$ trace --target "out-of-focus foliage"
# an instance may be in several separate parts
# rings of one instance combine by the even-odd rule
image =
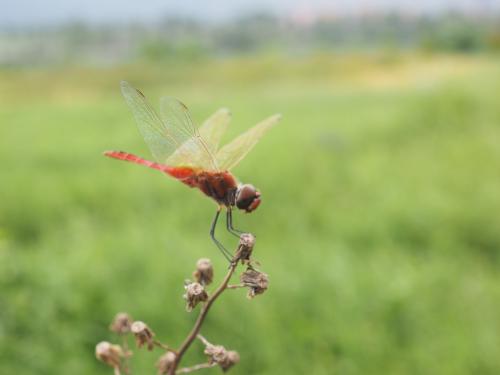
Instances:
[[[272,51],[295,58],[302,55],[319,51],[330,52],[384,49],[437,51],[467,53],[499,49],[500,17],[495,14],[467,15],[459,13],[446,13],[429,16],[405,14],[368,13],[364,15],[336,17],[327,15],[309,21],[292,18],[278,17],[264,13],[259,13],[220,23],[209,23],[183,18],[166,18],[162,21],[143,24],[88,25],[80,23],[71,23],[55,27],[40,27],[28,29],[0,29],[0,66],[34,66],[70,63],[80,65],[106,65],[144,60],[151,61],[171,60],[182,61],[199,60],[208,56],[214,57]]]
[[[273,112],[282,112],[284,117],[235,171],[242,181],[256,184],[263,193],[263,205],[252,215],[235,215],[236,226],[257,234],[255,255],[270,278],[269,291],[249,302],[241,290],[229,291],[215,306],[202,333],[210,340],[241,352],[241,362],[230,372],[234,374],[496,374],[500,373],[500,215],[500,147],[500,72],[495,56],[479,55],[362,54],[320,54],[294,59],[266,56],[182,62],[176,61],[103,68],[20,69],[0,71],[0,275],[0,374],[110,374],[109,369],[94,359],[94,344],[113,337],[106,329],[115,312],[126,311],[151,326],[160,340],[178,346],[196,317],[184,310],[183,280],[189,277],[198,258],[209,256],[215,263],[216,278],[220,278],[227,265],[207,236],[215,205],[201,195],[157,172],[102,157],[102,150],[121,149],[149,156],[119,91],[118,81],[125,78],[144,91],[155,105],[159,95],[173,95],[188,103],[198,123],[222,105],[231,108],[234,116],[227,140]],[[134,359],[134,374],[154,373],[154,363],[161,353],[139,352]],[[202,346],[194,347],[186,363],[203,360]],[[218,234],[229,247],[236,243],[221,227]]]

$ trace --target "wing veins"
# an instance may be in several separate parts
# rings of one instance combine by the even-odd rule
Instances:
[[[274,115],[262,121],[239,136],[234,139],[223,147],[217,152],[216,159],[220,168],[223,170],[230,170],[238,164],[258,142],[266,132],[276,124],[281,119],[281,115]]]

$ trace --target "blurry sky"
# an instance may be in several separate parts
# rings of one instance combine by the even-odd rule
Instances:
[[[301,15],[313,17],[326,12],[332,16],[394,10],[411,13],[430,13],[442,11],[450,8],[465,12],[482,12],[500,8],[500,0],[340,0],[221,0],[185,0],[181,1],[163,0],[137,0],[133,1],[113,0],[17,0],[13,1],[1,0],[2,8],[0,15],[0,27],[44,25],[77,20],[81,21],[103,23],[110,22],[127,22],[132,20],[141,21],[153,20],[163,17],[180,15],[198,18],[209,21],[217,21],[227,19],[237,15],[252,13],[263,10],[294,17]]]

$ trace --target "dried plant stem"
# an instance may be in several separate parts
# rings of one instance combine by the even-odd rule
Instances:
[[[202,343],[206,346],[212,345],[205,337],[200,334],[198,334],[197,337]]]
[[[124,365],[123,370],[126,375],[130,374],[129,359],[129,352],[128,343],[126,335],[122,334],[121,333],[122,343],[122,347],[124,351],[125,355],[124,361]]]
[[[126,313],[118,313],[110,326],[111,331],[120,334],[122,341],[122,346],[112,344],[106,341],[99,342],[96,346],[95,354],[97,359],[114,368],[114,375],[130,375],[129,358],[132,354],[128,349],[128,344],[126,334],[133,333],[138,349],[144,346],[151,351],[155,346],[165,351],[156,364],[160,374],[174,375],[187,373],[202,369],[220,366],[224,372],[240,361],[240,355],[235,351],[226,349],[221,345],[212,345],[200,333],[201,328],[212,305],[219,296],[227,289],[234,289],[244,287],[248,287],[253,296],[261,293],[267,289],[267,275],[255,270],[251,265],[250,257],[255,243],[255,237],[250,233],[241,233],[240,241],[226,274],[221,283],[210,296],[203,286],[210,284],[213,278],[213,269],[209,259],[203,259],[197,263],[197,269],[193,275],[197,281],[185,285],[186,293],[184,297],[187,303],[186,308],[190,311],[201,303],[199,314],[190,332],[177,350],[158,340],[154,339],[155,333],[142,321],[135,321]],[[208,362],[178,369],[184,355],[197,337],[205,346],[204,354],[208,356]],[[247,267],[241,277],[241,283],[232,285],[228,283],[235,272],[239,262]]]
[[[176,351],[168,346],[169,345],[164,344],[161,342],[157,340],[154,340],[153,343],[156,346],[165,350],[166,351],[170,351],[176,353]]]
[[[237,261],[233,261],[230,265],[230,267],[220,286],[216,290],[209,298],[202,307],[199,314],[197,319],[191,331],[186,338],[177,352],[176,358],[174,363],[169,372],[169,375],[175,375],[177,367],[185,353],[197,336],[206,317],[212,304],[226,288],[237,266]]]
[[[229,285],[228,284],[227,289],[234,289],[243,288],[247,287],[243,284],[232,284],[234,285]]]
[[[176,371],[176,374],[180,374],[189,373],[197,370],[214,367],[218,365],[217,363],[204,363],[196,365],[190,367],[182,368]]]

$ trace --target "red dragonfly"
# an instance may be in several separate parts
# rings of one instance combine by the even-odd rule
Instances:
[[[281,115],[274,115],[262,121],[220,149],[219,142],[231,119],[230,112],[226,109],[219,109],[198,128],[193,123],[187,107],[179,101],[170,97],[161,97],[161,109],[159,115],[147,101],[143,93],[126,82],[121,81],[121,91],[136,120],[138,127],[156,162],[150,161],[129,153],[120,151],[106,151],[104,155],[121,160],[128,161],[161,171],[192,188],[197,188],[217,203],[217,211],[211,225],[210,236],[225,257],[231,262],[231,254],[215,237],[215,229],[221,210],[226,207],[226,226],[228,231],[237,237],[241,232],[233,227],[232,216],[232,208],[236,207],[248,213],[254,211],[261,202],[261,194],[252,184],[240,184],[230,171],[241,161],[267,131],[280,120]]]

